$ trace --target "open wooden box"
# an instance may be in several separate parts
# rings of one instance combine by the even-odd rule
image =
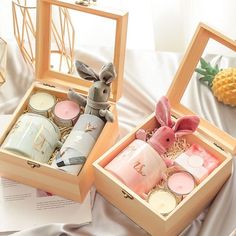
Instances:
[[[193,134],[185,137],[189,143],[197,143],[217,157],[222,162],[219,166],[185,198],[184,198],[172,212],[166,216],[157,213],[152,209],[148,203],[131,190],[104,168],[116,156],[135,139],[135,132],[141,128],[145,130],[153,130],[157,125],[155,114],[151,114],[145,122],[130,133],[108,151],[94,163],[95,173],[95,186],[100,193],[115,206],[123,212],[137,224],[151,234],[157,236],[172,236],[177,235],[207,206],[217,193],[231,174],[232,166],[232,154],[236,154],[236,140],[207,121],[201,118],[200,124],[198,130]],[[171,112],[174,117],[180,117],[185,114],[192,114],[194,113],[180,103],[182,97],[203,52],[210,38],[236,51],[236,43],[218,32],[203,24],[199,24],[195,34],[169,89],[167,96],[171,104]]]
[[[6,129],[1,136],[0,141],[0,146],[17,120],[27,107],[30,96],[37,91],[44,91],[52,94],[61,99],[65,99],[69,88],[73,88],[81,94],[86,95],[89,87],[92,83],[75,76],[70,75],[51,70],[50,65],[50,47],[51,31],[50,24],[52,16],[52,6],[57,7],[61,7],[109,19],[114,20],[116,28],[115,31],[114,59],[113,63],[116,70],[117,76],[112,85],[110,100],[111,110],[114,114],[116,120],[112,123],[107,122],[81,171],[77,176],[63,172],[53,168],[46,164],[39,163],[18,155],[13,154],[1,148],[0,151],[0,171],[2,176],[12,179],[72,200],[80,202],[84,199],[90,188],[94,180],[94,176],[93,172],[92,163],[106,151],[110,147],[114,144],[118,136],[118,126],[116,104],[121,95],[123,77],[126,42],[127,22],[128,16],[127,12],[105,10],[97,7],[83,7],[67,1],[45,0],[39,0],[37,3],[37,26],[36,49],[36,80],[27,92],[14,113],[11,121]]]

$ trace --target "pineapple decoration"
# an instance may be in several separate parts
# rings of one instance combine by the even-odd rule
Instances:
[[[219,69],[218,64],[214,66],[207,62],[202,58],[200,60],[200,64],[201,68],[196,68],[195,71],[201,75],[203,76],[199,79],[203,82],[206,82],[209,88],[210,87],[215,97],[216,97],[218,101],[230,106],[235,107],[236,105],[236,68],[233,68]]]

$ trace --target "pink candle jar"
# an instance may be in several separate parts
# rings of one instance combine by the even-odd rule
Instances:
[[[106,164],[105,169],[109,171],[131,189],[143,198],[146,198],[146,194],[148,194],[150,190],[158,184],[163,177],[166,170],[166,166],[164,162],[158,153],[147,143],[141,140],[136,139],[119,154],[107,165]]]
[[[54,122],[59,126],[69,127],[73,126],[76,122],[78,118],[80,113],[80,109],[79,105],[74,102],[69,100],[64,100],[66,101],[61,101],[56,104],[53,111]]]
[[[180,166],[187,171],[193,175],[197,181],[198,182],[200,182],[204,180],[220,163],[220,161],[214,156],[208,152],[202,147],[196,144],[193,144],[187,151],[178,156],[175,160],[175,164],[176,164]]]
[[[191,193],[195,186],[195,180],[193,176],[189,173],[185,171],[178,171],[169,176],[167,180],[167,186],[170,191],[178,195],[186,195],[190,193]]]

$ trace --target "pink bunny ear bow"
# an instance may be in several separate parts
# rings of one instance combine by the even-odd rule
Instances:
[[[160,98],[161,99],[157,102],[155,114],[157,120],[160,124],[162,126],[166,126],[172,128],[175,133],[175,137],[179,137],[184,135],[193,133],[197,128],[199,124],[200,120],[198,116],[194,115],[190,115],[179,118],[176,123],[171,119],[171,111],[169,102],[167,97],[164,96]]]
[[[158,102],[157,102],[155,114],[157,120],[160,124],[162,126],[167,126],[171,128],[172,126],[173,128],[174,123],[171,119],[170,105],[168,100],[167,97],[163,96],[163,98],[162,96]]]
[[[174,143],[176,137],[178,137],[189,134],[193,133],[197,128],[199,124],[200,120],[198,116],[194,115],[185,116],[178,119],[175,123],[171,118],[170,105],[168,101],[167,97],[162,97],[158,102],[156,106],[156,111],[155,115],[157,120],[161,126],[156,130],[152,136],[147,142],[160,154],[166,152],[169,147]],[[147,137],[147,133],[143,130],[139,130],[136,134],[136,138],[146,141]]]
[[[179,118],[175,124],[173,128],[172,128],[175,133],[175,137],[179,137],[185,135],[193,133],[197,128],[199,124],[200,120],[198,116],[194,115],[186,115],[186,116]]]

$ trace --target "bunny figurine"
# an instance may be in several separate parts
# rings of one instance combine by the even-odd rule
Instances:
[[[190,134],[194,132],[198,126],[200,121],[199,117],[195,115],[187,115],[180,118],[176,121],[176,123],[171,120],[170,105],[167,97],[163,96],[157,104],[156,107],[155,116],[161,127],[157,129],[150,139],[147,142],[160,154],[165,153],[169,147],[173,145],[176,137],[180,137],[184,135]],[[136,138],[141,140],[146,141],[147,137],[145,130],[139,129],[136,134]],[[166,161],[167,166],[172,165],[167,159]]]
[[[76,67],[78,72],[80,76],[86,80],[94,81],[94,84],[89,88],[88,95],[87,99],[79,94],[77,94],[74,90],[70,89],[68,93],[68,98],[78,103],[85,108],[85,113],[97,116],[106,121],[113,122],[114,118],[112,112],[109,111],[110,104],[109,106],[108,100],[110,95],[110,89],[111,82],[116,78],[116,73],[113,64],[109,63],[103,66],[100,71],[99,75],[88,66],[84,62],[76,61]]]

